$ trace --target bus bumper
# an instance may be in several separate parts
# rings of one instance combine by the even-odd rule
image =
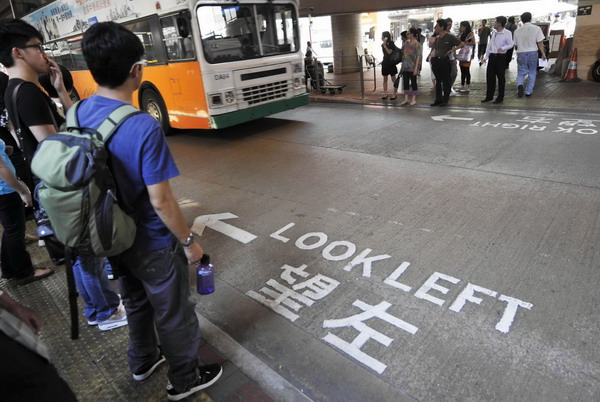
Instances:
[[[228,127],[284,111],[309,104],[309,98],[308,93],[296,96],[295,96],[296,97],[281,100],[262,105],[251,107],[246,109],[220,115],[211,116],[211,128],[215,129],[219,129]]]

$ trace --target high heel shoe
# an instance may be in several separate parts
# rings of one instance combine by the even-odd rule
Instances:
[[[380,99],[384,100],[388,98],[387,94],[386,96],[385,96]]]

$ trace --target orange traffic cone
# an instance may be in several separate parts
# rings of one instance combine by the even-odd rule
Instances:
[[[579,82],[582,80],[577,77],[577,48],[575,48],[572,54],[565,77],[559,82]]]

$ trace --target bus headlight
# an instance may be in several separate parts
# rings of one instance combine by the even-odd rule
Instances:
[[[226,102],[230,104],[234,102],[235,100],[235,96],[233,91],[229,91],[225,93],[225,98]]]
[[[220,93],[217,93],[209,95],[211,106],[215,107],[216,106],[221,106],[223,105],[223,101],[222,96]]]
[[[302,80],[298,77],[296,77],[293,82],[293,84],[296,89],[301,87],[302,85]]]
[[[302,63],[298,63],[294,64],[294,73],[301,73],[302,71]]]

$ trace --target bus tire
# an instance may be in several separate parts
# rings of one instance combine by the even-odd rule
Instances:
[[[162,128],[166,135],[169,134],[171,129],[169,121],[168,113],[165,105],[162,99],[159,94],[155,91],[151,89],[146,89],[142,94],[142,98],[141,102],[142,106],[142,110],[146,112],[156,119],[160,124]]]
[[[593,67],[592,72],[592,77],[596,82],[600,82],[600,60],[598,60]]]

